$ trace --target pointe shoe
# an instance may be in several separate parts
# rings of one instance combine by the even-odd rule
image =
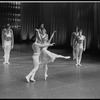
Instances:
[[[34,82],[35,82],[35,80],[31,78],[30,80]]]
[[[67,57],[63,57],[66,59],[72,58],[69,56],[65,56]]]
[[[28,75],[27,77],[26,75],[26,78],[27,82],[30,82]]]
[[[48,75],[46,73],[45,77],[45,81],[47,79]]]
[[[76,64],[76,66],[79,66],[79,64]]]

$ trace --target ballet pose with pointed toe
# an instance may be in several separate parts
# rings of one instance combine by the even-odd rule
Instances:
[[[34,52],[32,57],[33,59],[33,64],[34,68],[26,77],[27,82],[33,81],[34,83],[35,81],[35,79],[34,78],[37,71],[39,67],[39,58],[41,51],[41,49],[45,47],[52,46],[54,45],[54,43],[50,44],[49,43],[41,44],[36,42],[36,35],[34,35],[34,36],[33,40],[34,38],[32,46],[33,52]]]
[[[76,52],[76,66],[82,66],[81,63],[83,50],[84,52],[86,49],[86,37],[83,35],[82,34],[83,30],[82,29],[79,31],[79,35],[75,38],[76,43],[77,41]]]
[[[49,47],[46,47],[42,49],[41,52],[39,59],[40,57],[40,63],[42,63],[44,67],[45,79],[46,80],[48,76],[47,71],[48,73],[48,68],[47,64],[54,61],[56,58],[60,58],[69,59],[70,57],[71,56],[67,56],[59,55],[49,51],[48,48]],[[48,35],[45,29],[44,30],[43,28],[41,33],[40,30],[36,29],[37,33],[37,42],[41,43],[42,44],[46,43],[50,43],[53,37],[56,32],[55,30],[48,41]]]
[[[11,48],[12,50],[14,46],[14,39],[13,30],[12,30],[10,25],[8,23],[7,25],[7,29],[5,28],[2,32],[2,47],[4,51],[4,60],[5,60],[3,64],[10,64],[9,61]]]

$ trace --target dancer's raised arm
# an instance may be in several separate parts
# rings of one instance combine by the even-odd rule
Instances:
[[[57,31],[54,31],[51,36],[49,40],[48,39],[48,43],[50,43],[53,37],[56,32]]]
[[[42,44],[38,43],[37,44],[40,48],[49,47],[47,46],[52,46],[56,43],[48,44],[50,43],[46,43]]]
[[[38,37],[42,42],[42,39],[39,32],[39,29],[35,29],[37,32],[36,37]]]

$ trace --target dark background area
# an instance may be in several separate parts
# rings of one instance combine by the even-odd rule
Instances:
[[[49,36],[49,38],[55,29],[57,32],[52,40],[55,44],[56,45],[52,48],[61,48],[67,50],[72,50],[70,43],[71,39],[71,35],[74,30],[75,32],[75,26],[77,26],[81,29],[83,29],[83,33],[86,37],[86,44],[87,44],[85,53],[90,53],[94,54],[99,55],[100,49],[100,3],[64,3],[41,3],[32,3],[16,2],[10,3],[0,3],[0,35],[2,31],[2,30],[6,25],[8,22],[11,25],[14,32],[15,45],[16,44],[22,44],[20,43],[30,44],[30,38],[34,35],[35,31],[34,29],[37,28],[39,28],[41,23],[44,23],[46,29]],[[1,42],[1,34],[0,36],[0,44]]]

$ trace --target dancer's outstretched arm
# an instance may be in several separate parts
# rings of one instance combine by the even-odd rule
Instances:
[[[37,43],[37,44],[40,48],[49,47],[47,46],[52,46],[56,43],[48,44],[50,43],[41,44]]]
[[[50,43],[53,37],[56,32],[57,31],[54,31],[51,36],[49,40],[48,39],[48,43]]]

